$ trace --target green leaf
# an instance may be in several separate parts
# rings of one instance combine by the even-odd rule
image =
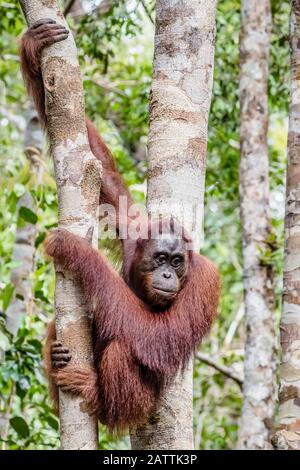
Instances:
[[[57,420],[51,416],[49,415],[50,416],[46,416],[46,420],[47,422],[50,426],[51,427],[55,430],[58,431],[59,427],[58,420]]]
[[[45,303],[49,303],[49,299],[45,296],[43,291],[41,290],[35,290],[35,298],[38,299],[39,299],[45,302]]]
[[[28,437],[30,433],[29,428],[26,422],[22,417],[18,416],[11,419],[10,418],[10,423],[13,428],[18,434],[20,436],[23,438],[27,438]]]
[[[26,396],[27,390],[22,389],[19,385],[18,383],[16,386],[16,394],[21,400]]]
[[[7,284],[3,290],[2,293],[2,307],[5,312],[11,300],[14,290],[14,286],[11,284]]]
[[[28,341],[28,345],[29,344],[38,352],[40,352],[42,349],[42,345],[41,341],[40,341],[36,339],[31,339]]]
[[[38,219],[36,214],[30,209],[24,206],[22,206],[19,211],[19,216],[25,221],[32,224],[36,224]]]
[[[44,241],[46,236],[46,232],[40,232],[37,237],[35,241],[35,246],[36,248]]]

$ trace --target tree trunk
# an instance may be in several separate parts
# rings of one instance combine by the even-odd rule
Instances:
[[[173,215],[183,224],[193,238],[195,250],[199,250],[200,245],[205,179],[205,164],[207,141],[207,129],[213,78],[216,0],[190,0],[186,2],[170,0],[156,0],[156,20],[154,70],[152,86],[150,116],[149,153],[148,208],[151,214],[168,216]],[[162,405],[157,416],[146,425],[138,428],[131,436],[132,448],[137,449],[193,449],[193,385],[192,359],[182,378],[179,374],[165,394]]]
[[[44,51],[41,64],[46,98],[46,107],[50,147],[54,162],[58,194],[59,214],[59,225],[81,236],[91,235],[94,245],[97,246],[98,236],[98,209],[101,171],[99,164],[91,153],[87,137],[81,76],[77,58],[77,52],[73,37],[69,33],[69,38],[48,48]],[[84,300],[82,288],[76,279],[68,272],[62,270],[60,266],[56,266],[56,285],[55,300],[57,337],[71,350],[74,366],[83,367],[92,362],[91,327]],[[63,449],[97,449],[97,431],[96,420],[80,409],[82,399],[60,392],[60,403],[61,445]],[[65,21],[54,0],[20,0],[29,27],[41,18],[51,18],[66,26]]]
[[[244,273],[245,311],[246,330],[244,396],[243,407],[239,430],[238,449],[270,449],[269,436],[273,421],[275,398],[276,360],[274,321],[274,294],[272,269],[262,258],[270,242],[271,225],[269,211],[269,171],[267,138],[268,126],[268,103],[267,96],[269,41],[271,18],[269,0],[243,0],[241,13],[240,64],[240,103],[241,113],[240,136],[240,193],[243,251]]]
[[[18,263],[17,267],[12,270],[11,280],[15,288],[13,297],[6,312],[6,322],[8,330],[15,335],[21,325],[24,315],[32,313],[33,300],[32,297],[32,285],[30,277],[34,270],[35,246],[35,240],[37,235],[38,229],[37,225],[26,222],[23,226],[17,228],[15,236],[15,243],[13,253],[13,261]],[[43,134],[38,119],[36,111],[31,107],[28,117],[25,131],[24,144],[24,151],[28,159],[32,173],[39,179],[42,169],[40,161],[43,145]],[[18,201],[18,208],[25,207],[31,209],[34,213],[33,201],[29,194],[25,193]]]
[[[289,120],[288,154],[286,202],[285,229],[285,247],[283,289],[283,301],[281,323],[281,337],[282,359],[280,370],[279,417],[279,429],[274,439],[275,446],[280,449],[289,449],[300,450],[300,215],[299,211],[300,203],[300,85],[299,77],[300,73],[300,0],[291,1],[292,7],[290,25],[291,63],[291,96]]]

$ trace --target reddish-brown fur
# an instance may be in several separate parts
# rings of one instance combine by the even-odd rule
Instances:
[[[46,252],[67,269],[77,274],[82,283],[88,305],[93,311],[95,339],[94,348],[95,366],[99,379],[99,416],[102,422],[113,428],[122,429],[127,426],[134,425],[145,420],[152,411],[160,396],[165,380],[171,377],[185,365],[195,348],[209,330],[217,308],[219,293],[219,275],[214,265],[206,258],[197,254],[191,254],[188,278],[171,307],[159,313],[153,311],[134,294],[125,282],[112,268],[101,253],[93,249],[87,241],[65,230],[57,229],[49,234],[46,241]]]
[[[57,402],[57,385],[66,391],[82,395],[88,412],[98,414],[100,420],[112,430],[119,430],[144,422],[155,408],[167,381],[183,368],[196,347],[209,330],[216,311],[219,297],[219,275],[214,265],[204,257],[190,252],[188,262],[188,274],[173,304],[165,310],[157,312],[135,295],[130,286],[132,277],[138,267],[147,240],[128,241],[124,243],[124,258],[123,279],[115,272],[101,253],[90,246],[87,241],[59,228],[48,235],[45,246],[48,254],[79,277],[82,283],[88,307],[92,310],[94,326],[94,369],[76,369],[70,364],[59,370],[53,370],[51,364],[51,346],[55,340],[55,323],[50,325],[45,351],[46,370],[50,381],[51,396]],[[115,167],[111,154],[91,122],[87,119],[87,131],[92,152],[103,163],[104,175],[101,190],[101,203],[112,203],[118,213],[118,197],[123,194],[131,204],[130,195]],[[33,97],[42,122],[46,126],[44,95],[40,69],[40,52],[43,46],[35,41],[29,31],[23,37],[21,47],[22,70],[28,90]],[[153,226],[146,220],[149,231]],[[163,221],[162,231],[167,230]],[[185,233],[182,238],[188,243]]]
[[[45,96],[43,83],[40,68],[40,53],[41,49],[39,44],[35,42],[29,32],[27,32],[22,37],[20,51],[21,69],[24,81],[28,92],[32,97],[39,116],[42,127],[46,127],[45,101]]]

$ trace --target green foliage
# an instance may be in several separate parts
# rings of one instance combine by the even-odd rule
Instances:
[[[41,332],[44,328],[43,322],[37,318],[27,318],[23,327],[19,329],[17,336],[13,338],[9,332],[3,330],[9,340],[9,347],[6,347],[5,358],[1,366],[0,386],[1,390],[1,409],[8,413],[9,420],[6,431],[2,433],[2,448],[19,449],[42,449],[58,446],[58,422],[52,411],[47,398],[47,385],[41,370],[41,361],[42,339]]]
[[[12,255],[16,228],[25,223],[34,224],[38,229],[34,270],[30,279],[34,304],[33,310],[24,304],[24,322],[16,337],[12,337],[5,327],[5,313],[0,314],[0,406],[0,414],[8,418],[1,447],[12,449],[42,449],[59,447],[58,421],[52,410],[41,365],[41,351],[46,327],[53,315],[54,274],[52,267],[44,257],[42,243],[48,230],[57,223],[57,200],[51,165],[48,159],[40,182],[30,171],[23,153],[23,132],[28,101],[20,76],[17,39],[25,26],[17,3],[13,0],[0,1],[0,18],[2,29],[0,41],[0,283],[0,311],[5,312],[13,296],[11,273],[15,266]],[[236,0],[225,0],[218,3],[214,90],[209,126],[209,138],[207,164],[205,228],[204,253],[214,260],[221,270],[223,287],[219,316],[212,333],[202,347],[205,352],[241,374],[242,370],[244,332],[241,321],[237,322],[235,334],[230,338],[230,329],[240,310],[243,299],[238,184],[239,140],[239,56],[240,2]],[[148,11],[137,1],[121,1],[104,15],[87,15],[78,22],[70,20],[76,39],[83,76],[87,111],[112,149],[119,168],[130,187],[144,182],[146,166],[139,156],[145,154],[148,124],[148,99],[151,82],[153,46],[153,25],[148,16],[153,14],[153,1],[144,1]],[[270,64],[269,95],[270,119],[270,166],[273,230],[269,250],[262,254],[262,261],[275,268],[278,292],[281,278],[283,235],[282,217],[283,213],[289,55],[288,46],[288,21],[289,1],[272,1],[273,21]],[[241,405],[241,391],[237,385],[212,368],[195,361],[194,418],[196,446],[205,449],[225,449],[234,448]],[[128,437],[117,441],[101,427],[100,447],[104,449],[129,448]],[[103,248],[113,262],[119,265],[119,253],[115,245],[105,242]],[[34,204],[30,209],[17,203],[23,195],[29,196]],[[133,192],[137,201],[143,200],[143,192],[138,190]]]
[[[37,222],[37,215],[30,209],[24,206],[21,206],[19,210],[19,217],[24,220],[24,221],[32,224],[36,224]]]
[[[10,424],[20,437],[20,438],[24,438],[24,439],[28,437],[30,433],[29,428],[26,422],[22,417],[18,416],[15,417],[10,419]]]

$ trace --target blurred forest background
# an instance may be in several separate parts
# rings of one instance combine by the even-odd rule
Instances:
[[[0,19],[2,31],[0,41],[0,318],[0,413],[1,445],[3,449],[46,449],[59,447],[58,420],[52,411],[41,363],[41,353],[46,326],[53,317],[54,273],[52,264],[44,257],[42,245],[46,232],[57,223],[56,187],[50,159],[46,155],[46,144],[38,162],[39,170],[33,169],[24,153],[24,136],[30,105],[21,77],[18,53],[18,38],[26,27],[18,3],[13,0],[0,1]],[[241,413],[244,346],[242,264],[238,180],[239,148],[239,56],[240,2],[236,0],[219,0],[217,8],[217,27],[213,97],[209,125],[209,140],[207,160],[204,254],[213,259],[221,271],[223,286],[218,318],[209,337],[201,347],[201,354],[195,361],[194,392],[194,428],[196,449],[232,449],[236,443],[239,418]],[[127,0],[111,7],[108,1],[105,8],[76,16],[69,14],[67,18],[76,39],[83,76],[87,114],[92,118],[113,152],[119,168],[137,201],[144,200],[146,171],[145,159],[148,122],[148,100],[151,82],[154,24],[154,1]],[[289,54],[288,31],[290,5],[288,1],[272,0],[272,28],[270,50],[269,89],[269,105],[270,119],[269,134],[271,205],[275,249],[263,253],[265,261],[275,266],[277,302],[276,313],[279,321],[282,284],[283,230],[289,78]],[[11,273],[19,265],[13,256],[16,231],[29,224],[34,230],[34,261],[28,280],[30,294],[26,299],[20,296],[26,314],[15,336],[7,328],[6,315],[14,295]],[[100,449],[129,449],[128,437],[117,441],[102,429],[100,433]],[[113,263],[120,263],[115,251],[106,244],[104,248]],[[23,203],[30,197],[30,204]]]

